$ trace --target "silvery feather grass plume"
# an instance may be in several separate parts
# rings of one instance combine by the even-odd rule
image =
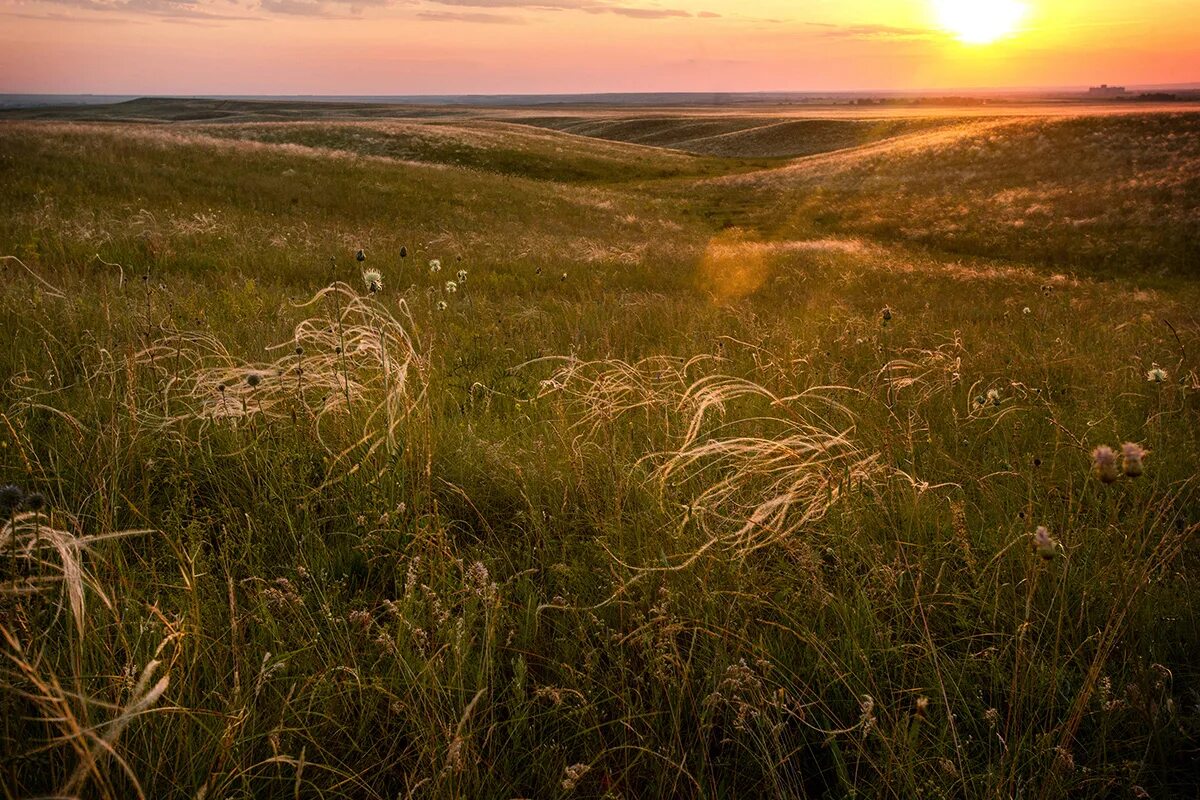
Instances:
[[[691,496],[685,504],[688,514],[711,538],[688,558],[688,562],[714,546],[744,555],[796,534],[822,517],[850,489],[872,491],[896,471],[884,466],[878,454],[865,450],[854,441],[853,412],[831,397],[845,387],[816,387],[796,395],[780,397],[753,381],[722,375],[691,378],[689,374],[714,357],[701,356],[688,360],[654,356],[632,364],[616,359],[586,362],[569,359],[544,383],[540,397],[558,396],[587,438],[628,413],[640,411],[663,425],[671,449],[647,454],[655,483],[664,494],[682,492]],[[764,425],[773,429],[771,436],[758,433]],[[733,414],[735,406],[748,408],[745,414]]]
[[[377,446],[380,440],[392,442],[396,425],[423,396],[423,363],[411,335],[412,323],[405,302],[399,302],[399,318],[371,296],[364,296],[340,281],[322,290],[296,308],[320,307],[321,311],[295,326],[292,339],[267,349],[284,353],[273,362],[248,364],[234,357],[214,335],[203,331],[179,332],[165,337],[138,354],[138,361],[161,372],[165,412],[155,421],[163,427],[198,421],[203,425],[256,418],[287,419],[298,409],[319,423],[328,415],[344,415],[361,404],[366,410],[365,433]]]
[[[0,584],[0,593],[22,595],[42,594],[58,590],[64,599],[59,602],[59,610],[69,609],[79,635],[83,636],[86,625],[86,599],[89,591],[110,609],[112,604],[100,583],[86,568],[85,556],[97,542],[151,533],[151,530],[131,530],[89,535],[79,534],[53,526],[50,519],[38,510],[14,514],[0,529],[0,554],[18,559],[31,567],[33,577]]]

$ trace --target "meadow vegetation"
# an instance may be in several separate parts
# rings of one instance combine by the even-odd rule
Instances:
[[[813,155],[656,148],[486,119],[204,122],[179,122],[0,122],[0,636],[0,781],[6,797],[953,798],[1194,797],[1200,768],[1200,543],[1199,114],[927,120],[782,149]]]

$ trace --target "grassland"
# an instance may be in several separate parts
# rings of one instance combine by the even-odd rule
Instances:
[[[6,797],[597,797],[1192,798],[1200,775],[1200,545],[1200,283],[1200,113],[953,115],[896,119],[694,115],[571,113],[296,108],[152,103],[0,123],[0,483],[37,496],[3,508],[0,779]],[[1150,451],[1115,461],[1116,481],[1101,481],[1092,451],[1129,442]]]

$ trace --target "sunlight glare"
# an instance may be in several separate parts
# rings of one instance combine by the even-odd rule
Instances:
[[[989,44],[1014,32],[1028,12],[1027,4],[1018,0],[932,0],[939,24],[962,42],[969,44]]]

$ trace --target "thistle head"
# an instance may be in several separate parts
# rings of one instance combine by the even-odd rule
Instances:
[[[444,287],[446,294],[452,294],[458,291],[458,284],[454,281],[446,281]]]
[[[355,258],[359,263],[364,262],[366,259],[365,251],[361,248],[357,250]]]
[[[999,390],[993,388],[988,390],[986,394],[986,402],[995,406],[999,406],[1002,402]]]
[[[885,324],[889,322],[893,319],[893,313],[890,307],[886,306],[882,309],[881,314],[882,322]]]
[[[1128,442],[1122,445],[1122,471],[1128,477],[1134,478],[1142,475],[1144,470],[1143,465],[1143,460],[1148,453],[1138,443]]]
[[[7,517],[16,511],[22,504],[25,500],[24,492],[18,487],[14,485],[5,485],[0,488],[0,517]]]
[[[1038,526],[1034,534],[1032,543],[1035,553],[1045,560],[1049,560],[1053,558],[1056,553],[1057,545],[1055,541],[1045,526]]]
[[[429,269],[431,273],[435,274],[441,271],[441,263],[439,259],[432,259],[429,263]]]
[[[41,511],[45,506],[45,497],[41,493],[35,492],[27,494],[24,500],[24,506],[28,511],[35,512]]]
[[[457,281],[461,284],[466,282],[468,273],[466,269],[459,269],[456,275]]]
[[[1154,383],[1165,383],[1168,379],[1168,373],[1164,370],[1156,366],[1155,366],[1147,372],[1147,381]]]
[[[374,294],[380,292],[383,287],[383,281],[381,273],[377,270],[367,270],[363,272],[362,278],[370,294]]]
[[[399,252],[400,258],[406,258],[408,253],[406,246],[402,245]]]
[[[438,301],[436,305],[436,310],[440,312],[444,312],[448,308],[448,304],[444,301]]]
[[[1116,455],[1112,449],[1106,445],[1099,445],[1093,451],[1093,468],[1097,478],[1105,484],[1110,484],[1116,481],[1118,477]]]
[[[256,372],[251,372],[246,376],[245,381],[248,387],[252,389],[258,387],[261,383],[262,378],[260,374]]]

